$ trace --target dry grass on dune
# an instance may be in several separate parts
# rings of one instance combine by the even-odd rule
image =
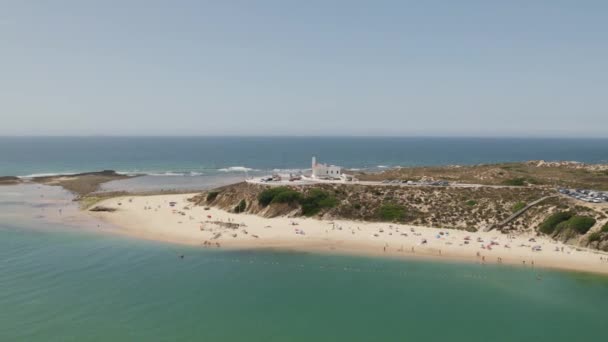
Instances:
[[[445,180],[453,182],[492,185],[544,185],[554,187],[585,188],[599,190],[608,190],[608,165],[589,165],[578,163],[570,163],[566,162],[560,163],[527,162],[525,163],[511,163],[463,166],[413,167],[392,169],[379,173],[360,173],[356,176],[362,180],[417,180],[426,179]]]

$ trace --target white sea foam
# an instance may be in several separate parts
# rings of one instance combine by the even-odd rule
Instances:
[[[24,179],[28,179],[40,177],[51,177],[63,175],[69,176],[70,175],[74,175],[78,173],[72,172],[62,172],[60,173],[38,173],[27,175],[18,176],[18,178]]]
[[[161,173],[153,174],[152,173],[149,175],[162,176],[173,176],[177,177],[180,176],[184,176],[184,174],[183,173],[171,172],[163,172],[165,173]]]
[[[222,168],[217,171],[226,172],[242,172],[257,171],[254,169],[242,166],[233,166],[226,168]]]
[[[144,172],[134,171],[116,171],[117,174],[128,176],[133,176],[145,174]]]
[[[118,174],[130,176],[140,175],[153,176],[177,177],[182,176],[200,176],[204,174],[200,172],[191,171],[187,172],[165,171],[117,171]]]

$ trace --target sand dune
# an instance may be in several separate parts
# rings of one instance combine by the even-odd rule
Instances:
[[[95,212],[90,214],[121,228],[122,233],[149,239],[203,246],[207,248],[225,248],[242,249],[271,248],[304,251],[342,253],[365,255],[379,255],[389,257],[417,257],[486,263],[500,263],[516,265],[523,267],[544,267],[600,273],[608,273],[608,256],[599,252],[576,248],[541,237],[520,235],[510,236],[497,232],[482,232],[470,233],[465,231],[382,223],[375,223],[338,220],[330,222],[307,218],[267,218],[246,214],[233,214],[219,209],[194,206],[187,199],[195,194],[136,196],[114,198],[99,202],[100,206],[118,209],[113,212]],[[540,251],[533,251],[534,246]]]

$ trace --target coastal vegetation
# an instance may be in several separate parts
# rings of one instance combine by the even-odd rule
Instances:
[[[378,210],[378,214],[379,218],[383,221],[400,222],[404,220],[406,215],[406,210],[403,206],[391,203],[389,204],[385,204],[381,206]]]
[[[320,212],[321,210],[335,207],[338,203],[337,199],[326,191],[319,189],[312,189],[301,201],[303,215],[308,216],[312,216]]]
[[[599,232],[594,232],[589,235],[588,240],[591,242],[596,242],[601,240],[602,238],[602,234]]]
[[[242,199],[247,202],[247,212],[267,217],[290,215],[314,216],[319,215],[329,219],[335,218],[368,221],[394,221],[425,226],[437,226],[456,229],[465,229],[475,231],[506,219],[512,214],[512,209],[518,202],[529,203],[548,195],[552,194],[552,190],[532,187],[510,188],[502,188],[420,187],[319,184],[312,186],[286,186],[270,187],[262,185],[240,183],[215,189],[220,192],[213,205],[232,212]],[[564,206],[567,211],[570,205],[567,199],[555,199],[543,202],[519,218],[503,228],[510,231],[529,229],[531,221],[540,221],[552,207]],[[205,206],[205,193],[191,200]]]
[[[512,208],[511,211],[514,213],[519,211],[526,207],[527,204],[524,202],[520,201],[516,203],[515,203]]]
[[[596,221],[594,218],[586,216],[580,216],[576,215],[565,221],[557,224],[556,230],[561,231],[571,230],[576,232],[580,234],[585,234],[589,229],[595,225]]]
[[[539,227],[539,231],[545,234],[549,235],[554,233],[558,225],[570,219],[574,215],[570,212],[558,212],[553,214],[548,217],[541,223]]]
[[[236,213],[240,213],[245,212],[246,208],[247,208],[247,204],[245,200],[243,198],[236,207],[235,205],[234,212]]]
[[[261,192],[258,196],[258,201],[261,206],[265,207],[273,203],[286,203],[291,204],[299,202],[301,197],[300,193],[296,191],[286,187],[275,187],[273,188],[269,188]]]
[[[216,199],[219,194],[219,191],[211,191],[207,193],[206,200],[208,202],[212,202]]]
[[[286,190],[279,193],[275,196],[274,197],[271,203],[297,204],[301,202],[302,196],[300,193],[294,190],[286,189]]]
[[[608,191],[608,165],[596,164],[586,164],[574,162],[556,162],[531,161],[527,162],[471,165],[459,165],[416,167],[404,167],[387,170],[378,173],[362,172],[353,172],[358,179],[363,180],[381,181],[386,180],[410,180],[414,181],[429,180],[443,180],[451,182],[490,185],[501,185],[524,186],[524,185],[557,187],[578,188]]]
[[[600,249],[608,252],[608,222],[606,222],[599,230],[592,233],[588,235],[589,247]]]
[[[302,214],[306,216],[312,216],[324,209],[332,208],[337,205],[338,202],[335,197],[331,195],[326,191],[314,188],[310,190],[307,194],[303,194],[293,189],[286,187],[276,187],[263,190],[258,196],[258,201],[261,206],[265,207],[273,203],[280,203],[292,205],[300,205],[302,209]]]
[[[515,178],[504,180],[503,183],[504,185],[515,186],[522,186],[526,185],[526,179],[522,177],[517,177],[519,178]]]
[[[573,233],[580,234],[584,234],[588,232],[590,228],[594,226],[596,222],[595,218],[587,216],[577,215],[571,212],[558,212],[553,214],[544,220],[539,227],[539,231],[548,235],[563,233],[569,236]]]

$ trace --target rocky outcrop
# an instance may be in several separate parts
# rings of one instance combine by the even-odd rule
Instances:
[[[36,177],[31,180],[34,182],[49,185],[61,186],[67,190],[81,197],[94,192],[98,190],[101,184],[111,181],[134,177],[132,176],[123,175],[111,170],[103,170],[105,171],[83,173],[71,175],[64,175],[41,177]]]
[[[13,185],[21,183],[21,179],[17,177],[9,176],[2,176],[4,177],[0,177],[0,185]]]
[[[114,212],[118,209],[109,207],[101,206],[96,206],[90,209],[89,210],[89,211],[94,212]]]

